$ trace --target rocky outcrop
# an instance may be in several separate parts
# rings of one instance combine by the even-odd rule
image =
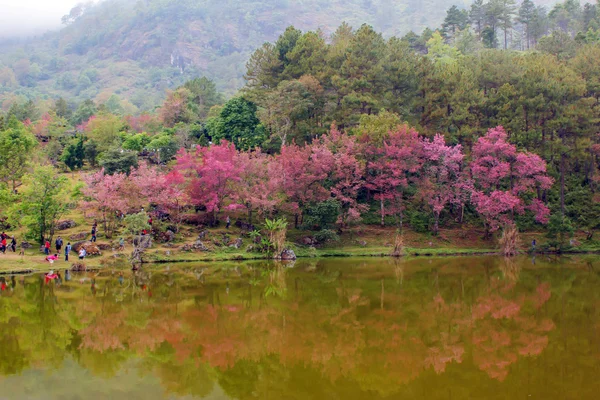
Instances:
[[[297,257],[296,256],[293,250],[289,249],[284,249],[286,250],[283,250],[279,258],[282,260],[290,261],[292,260],[296,260]]]
[[[95,244],[89,241],[82,241],[72,244],[72,251],[78,253],[82,248],[86,250],[86,255],[89,256],[93,256],[100,255],[102,254],[100,248]]]
[[[208,252],[209,250],[200,239],[198,239],[192,244],[188,244],[184,245],[181,249],[183,251],[192,251],[196,250],[201,251]]]
[[[87,232],[80,232],[69,236],[69,238],[70,240],[81,241],[86,239],[88,234]]]
[[[76,222],[72,220],[63,220],[65,221],[61,221],[57,222],[55,227],[57,231],[60,231],[69,229],[73,228],[77,226]]]

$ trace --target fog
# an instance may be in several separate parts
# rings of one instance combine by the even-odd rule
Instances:
[[[51,29],[55,29],[61,27],[61,17],[69,12],[73,6],[82,0],[0,0],[0,37],[7,38],[7,37],[28,36],[41,33]]]

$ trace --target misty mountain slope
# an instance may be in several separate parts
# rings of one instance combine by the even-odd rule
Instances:
[[[124,100],[127,110],[150,109],[160,103],[166,89],[174,87],[195,76],[204,75],[214,80],[220,90],[231,95],[244,84],[245,63],[254,49],[268,41],[274,41],[290,24],[304,31],[318,29],[329,35],[344,21],[357,28],[363,23],[372,25],[386,36],[402,35],[410,31],[420,32],[426,27],[436,27],[441,24],[448,8],[454,4],[466,6],[470,0],[262,0],[107,0],[86,9],[73,9],[71,22],[61,30],[30,41],[26,44],[2,48],[0,55],[0,101],[3,108],[16,99],[64,97],[71,100],[93,99],[104,102],[114,93]]]

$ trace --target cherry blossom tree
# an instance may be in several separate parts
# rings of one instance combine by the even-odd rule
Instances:
[[[299,219],[305,206],[312,202],[318,202],[323,201],[330,197],[330,192],[322,185],[332,168],[333,158],[331,152],[326,147],[319,143],[301,147],[294,144],[282,146],[280,154],[275,157],[271,175],[280,181],[281,189],[286,199],[284,206],[285,210],[294,214],[295,218],[295,228],[299,226]]]
[[[384,225],[384,219],[386,215],[400,215],[400,228],[403,222],[404,198],[404,192],[409,185],[417,176],[422,164],[422,143],[416,130],[405,125],[399,127],[394,131],[389,132],[381,144],[374,142],[367,142],[365,153],[368,159],[367,166],[367,182],[365,186],[376,193],[374,198],[380,202],[381,224]]]
[[[194,153],[178,153],[176,169],[187,181],[187,192],[190,199],[195,205],[206,207],[206,212],[212,214],[212,222],[216,224],[216,219],[219,212],[229,206],[226,202],[230,201],[235,208],[236,195],[235,184],[239,182],[242,170],[240,165],[237,161],[237,152],[233,144],[224,141],[217,145],[212,145],[208,147],[198,147]]]
[[[438,234],[440,214],[448,205],[453,204],[462,207],[468,199],[471,187],[470,182],[463,173],[464,154],[460,145],[452,146],[447,146],[443,135],[438,134],[431,141],[423,138],[423,155],[424,163],[422,169],[421,178],[418,185],[419,195],[432,209],[434,216],[434,234]]]
[[[83,207],[98,216],[103,226],[105,235],[109,238],[113,235],[117,226],[118,216],[122,213],[126,213],[131,209],[132,205],[133,191],[126,174],[120,173],[116,173],[112,175],[105,174],[103,169],[95,173],[85,176],[84,179],[86,186],[83,190],[84,198]]]
[[[340,203],[341,212],[337,223],[342,227],[346,227],[348,223],[360,220],[361,213],[369,209],[367,205],[358,203],[357,199],[359,192],[365,185],[364,174],[365,170],[364,163],[358,158],[361,153],[361,148],[355,137],[341,133],[333,125],[328,135],[324,135],[319,142],[331,152],[331,168],[329,172],[329,179],[332,183],[330,190],[333,198]],[[325,153],[323,159],[328,159],[329,155]]]
[[[478,213],[483,216],[487,232],[493,232],[501,226],[512,222],[512,218],[515,213],[521,214],[528,209],[534,211],[536,220],[541,223],[548,223],[549,209],[538,199],[528,202],[526,198],[536,194],[540,190],[549,189],[554,181],[547,175],[545,162],[537,155],[525,152],[517,152],[516,147],[507,142],[507,134],[502,126],[489,130],[484,137],[479,138],[473,149],[473,159],[471,165],[471,172],[474,183],[472,202],[475,206]]]
[[[270,213],[281,203],[282,195],[280,190],[281,186],[281,174],[277,173],[275,164],[270,156],[258,150],[251,152],[240,152],[237,157],[237,162],[241,172],[240,179],[235,186],[236,196],[238,204],[246,208],[248,215],[248,222],[252,225],[252,215],[253,211],[258,211],[259,215],[263,215]]]

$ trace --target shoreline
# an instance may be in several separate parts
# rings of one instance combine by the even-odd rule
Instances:
[[[497,250],[471,248],[449,249],[423,248],[407,248],[403,256],[393,256],[378,249],[370,249],[366,248],[359,251],[341,248],[335,249],[318,250],[314,253],[310,254],[300,251],[297,255],[297,260],[324,258],[342,258],[361,257],[407,259],[411,258],[489,256],[504,256]],[[213,263],[239,261],[275,261],[272,259],[259,254],[247,253],[214,254],[200,253],[190,253],[197,257],[176,257],[172,258],[161,255],[159,249],[154,252],[148,254],[142,265],[150,266],[154,265],[196,263]],[[42,273],[53,269],[57,270],[70,269],[73,263],[58,262],[52,265],[42,262],[35,256],[27,256],[23,258],[5,264],[0,257],[0,276]],[[87,270],[99,270],[113,268],[131,267],[127,261],[114,262],[120,258],[107,259],[112,256],[101,256],[88,259]],[[587,254],[600,254],[600,249],[571,249],[560,252],[536,252],[535,255],[564,255]],[[530,255],[533,253],[521,251],[516,256]],[[14,264],[30,264],[26,266],[20,267]]]

